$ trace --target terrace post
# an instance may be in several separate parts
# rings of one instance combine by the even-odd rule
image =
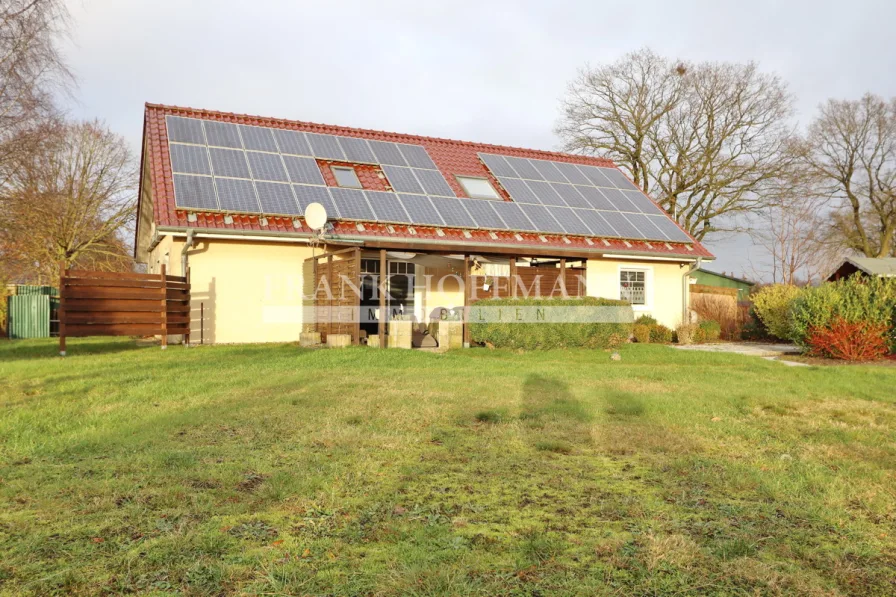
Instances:
[[[59,322],[59,348],[60,356],[66,356],[65,315],[65,279],[68,274],[64,261],[60,261],[60,268],[59,296],[60,296],[58,312]]]
[[[510,260],[510,273],[511,295],[512,299],[517,297],[517,286],[516,282],[517,272],[517,256],[512,256]]]
[[[161,327],[162,332],[161,339],[161,349],[165,350],[167,347],[168,327],[167,322],[167,286],[166,282],[167,278],[166,273],[166,265],[161,263],[160,271],[161,303],[160,307]]]
[[[385,335],[386,323],[385,319],[386,313],[386,250],[381,248],[379,259],[380,263],[378,279],[379,301],[379,310],[378,327],[379,345],[380,349],[385,347]]]
[[[566,287],[566,259],[562,258],[560,261],[560,280],[561,298],[568,298],[568,291]]]
[[[358,290],[356,298],[356,307],[357,305],[353,338],[353,345],[360,345],[360,320],[361,312],[360,301],[361,297],[360,293],[361,283],[361,252],[360,248],[355,248],[355,255],[354,266],[355,280],[357,281],[359,290]]]
[[[463,340],[465,349],[471,347],[471,336],[469,324],[470,289],[471,275],[470,277],[471,269],[470,256],[467,254],[464,255],[464,276],[463,280],[464,286],[464,307]]]

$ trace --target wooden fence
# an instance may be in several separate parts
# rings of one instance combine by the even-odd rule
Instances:
[[[60,354],[65,355],[65,337],[106,336],[139,336],[160,335],[162,348],[166,348],[168,335],[183,334],[185,343],[189,343],[190,325],[190,285],[187,277],[166,275],[164,264],[160,274],[143,274],[61,270],[60,281],[59,330]]]
[[[563,298],[563,286],[558,283],[563,272],[566,297],[580,297],[586,295],[585,280],[585,268],[556,267],[538,266],[536,267],[515,267],[511,276],[485,276],[477,275],[471,276],[472,283],[470,303],[489,298],[507,298],[513,296],[535,298]],[[483,285],[489,282],[489,289],[485,290]],[[515,296],[513,285],[517,284]]]

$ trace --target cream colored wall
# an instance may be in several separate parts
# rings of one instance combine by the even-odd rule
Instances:
[[[165,263],[167,275],[183,275],[180,270],[181,260],[182,241],[173,240],[171,236],[165,236],[160,241],[156,247],[150,252],[146,260],[148,273],[159,273],[161,264]]]
[[[424,269],[424,276],[430,276],[428,289],[426,279],[418,276],[417,285],[424,287],[423,295],[423,317],[421,321],[428,322],[439,314],[433,314],[441,309],[464,308],[464,293],[462,287],[462,281],[452,275],[452,271],[448,268],[430,268]]]
[[[682,322],[682,276],[686,270],[677,263],[625,260],[600,260],[587,261],[586,276],[587,294],[591,296],[615,299],[620,299],[620,269],[641,269],[645,271],[647,306],[634,306],[635,315],[648,314],[656,318],[661,324],[674,328]]]
[[[302,329],[303,315],[303,269],[305,259],[312,256],[312,248],[301,244],[228,241],[197,238],[195,246],[189,253],[192,306],[191,344],[200,342],[200,304],[204,304],[204,342],[209,343],[233,343],[298,341]],[[180,268],[180,249],[178,245],[175,252],[171,251],[171,270]]]

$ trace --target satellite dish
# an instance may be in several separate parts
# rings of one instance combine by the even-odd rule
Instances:
[[[315,230],[319,230],[323,228],[327,221],[327,215],[325,207],[321,203],[314,202],[307,206],[304,213],[304,217],[306,222],[309,227]]]

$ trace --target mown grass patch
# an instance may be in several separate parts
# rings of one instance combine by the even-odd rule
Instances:
[[[443,354],[364,349],[306,351],[290,345],[139,349],[128,341],[73,340],[67,358],[57,358],[52,342],[0,343],[0,594],[191,594],[477,595],[725,593],[892,594],[896,527],[896,406],[892,392],[896,370],[871,367],[793,368],[743,356],[679,351],[652,345],[626,345],[621,362],[611,362],[603,351],[580,350],[527,353],[470,350]]]

